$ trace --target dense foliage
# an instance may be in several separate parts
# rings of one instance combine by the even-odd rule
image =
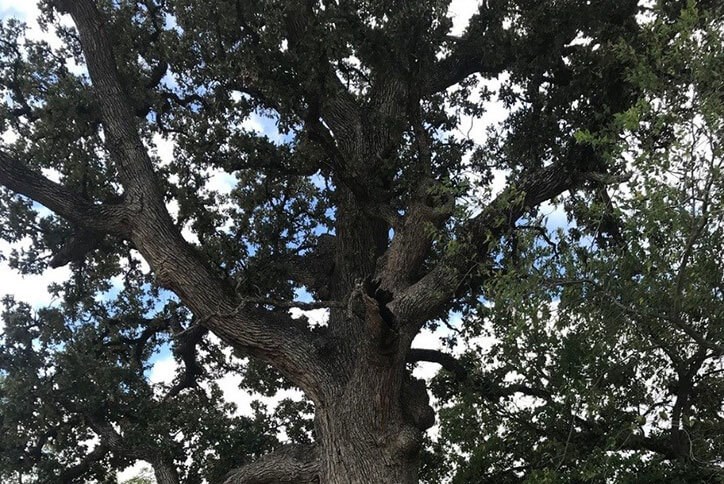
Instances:
[[[724,482],[724,178],[724,12],[717,1],[484,1],[461,35],[453,35],[448,1],[310,1],[41,1],[41,24],[61,40],[50,43],[30,38],[23,23],[5,18],[0,27],[0,235],[15,248],[0,256],[13,270],[32,275],[67,266],[69,279],[50,288],[54,304],[38,308],[5,296],[0,337],[0,479],[4,482],[116,482],[116,472],[139,460],[149,462],[159,483],[348,482],[412,483],[423,482]],[[241,388],[260,398],[298,387],[306,399],[282,401],[272,409],[256,401],[251,415],[241,415],[224,399],[219,380],[228,375],[241,375]],[[151,381],[154,362],[169,351],[179,363],[172,383]],[[424,328],[442,335],[444,350],[409,347]],[[419,361],[436,362],[444,368],[426,384],[410,375]],[[298,310],[326,310],[322,324]]]
[[[599,227],[592,235],[581,231],[573,220],[544,241],[528,235],[514,250],[502,248],[501,260],[515,258],[502,275],[490,281],[489,300],[470,315],[457,339],[487,337],[489,343],[464,354],[473,370],[460,386],[448,375],[439,375],[433,389],[442,404],[441,435],[435,450],[460,446],[462,454],[431,474],[433,483],[453,474],[453,482],[518,482],[523,476],[530,482],[721,482],[722,410],[723,273],[722,136],[724,108],[721,95],[724,35],[721,18],[711,19],[690,4],[674,22],[652,18],[643,35],[647,51],[637,52],[621,44],[621,53],[634,61],[628,75],[643,88],[643,98],[617,118],[623,128],[623,142],[616,143],[634,176],[610,196],[581,209]],[[590,143],[612,143],[611,138],[580,136]],[[617,227],[605,237],[605,226],[613,220]]]

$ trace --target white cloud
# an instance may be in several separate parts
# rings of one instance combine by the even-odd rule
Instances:
[[[235,176],[219,169],[209,170],[209,177],[206,183],[206,189],[221,194],[228,194],[237,185],[237,180]]]
[[[12,295],[19,301],[25,302],[36,308],[48,305],[52,303],[53,299],[47,288],[50,283],[60,283],[66,281],[70,275],[70,271],[68,267],[63,267],[55,269],[48,269],[43,274],[37,275],[34,274],[24,275],[12,269],[5,263],[0,263],[0,297],[7,295]],[[20,249],[28,245],[27,241],[19,244],[10,244],[4,241],[0,241],[0,253],[8,255],[13,248]]]
[[[149,380],[154,384],[159,384],[159,383],[168,385],[172,383],[177,372],[178,365],[172,355],[156,361],[149,374]]]
[[[263,118],[253,112],[252,115],[248,118],[242,123],[242,127],[250,131],[255,132],[259,134],[266,134],[263,125]]]
[[[449,328],[441,325],[434,331],[428,329],[424,329],[417,334],[412,343],[412,348],[429,349],[438,350],[449,353],[449,349],[445,348],[442,342],[444,338],[448,337],[452,334]],[[440,367],[437,363],[425,362],[418,362],[413,371],[413,376],[429,381],[438,371]],[[451,314],[448,320],[448,324],[453,327],[458,326],[460,321],[459,315]]]
[[[182,237],[189,243],[195,245],[200,245],[200,241],[196,233],[194,232],[189,224],[187,224],[182,228],[181,233]]]
[[[39,10],[36,2],[30,1],[6,0],[0,0],[0,18],[17,18],[26,21],[34,20],[39,14]]]
[[[298,308],[291,308],[290,311],[291,316],[296,319],[302,316],[306,316],[313,327],[320,326],[326,326],[329,318],[329,310],[327,309],[302,310]]]
[[[53,32],[47,32],[43,31],[37,22],[40,12],[36,1],[30,0],[18,1],[20,0],[0,0],[0,18],[15,18],[27,23],[28,27],[27,35],[31,40],[46,41],[52,48],[57,48],[61,46],[62,42],[58,36]],[[60,21],[62,25],[67,26],[73,25],[70,16],[66,14],[60,16]],[[76,72],[83,69],[78,66],[68,64]]]
[[[480,3],[479,1],[467,0],[453,0],[450,4],[448,12],[451,17],[453,22],[453,26],[451,30],[451,35],[461,35],[467,26],[472,15],[478,10]]]
[[[43,168],[41,171],[44,176],[52,181],[56,183],[60,183],[61,178],[62,174],[57,169],[51,168]]]
[[[18,138],[18,135],[16,131],[12,129],[8,129],[0,136],[0,140],[5,143],[10,144],[14,143]]]
[[[223,395],[225,401],[236,404],[238,415],[252,416],[253,412],[251,404],[254,400],[259,400],[270,408],[275,408],[281,400],[288,398],[297,401],[303,400],[304,396],[301,391],[294,389],[289,389],[281,390],[271,397],[262,396],[258,394],[253,394],[239,387],[241,380],[241,376],[234,374],[228,374],[218,380],[217,383],[222,391]]]
[[[175,144],[173,137],[165,137],[157,133],[152,136],[152,144],[151,148],[160,158],[162,165],[168,165],[173,159]]]

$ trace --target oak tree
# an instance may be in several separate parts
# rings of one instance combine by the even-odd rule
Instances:
[[[4,21],[0,43],[1,130],[8,133],[0,147],[3,239],[26,242],[26,249],[9,255],[12,266],[29,274],[69,265],[72,277],[53,288],[60,303],[37,311],[6,299],[2,394],[4,428],[3,465],[48,482],[114,479],[111,472],[139,458],[151,462],[158,482],[228,482],[415,483],[426,430],[436,422],[425,382],[411,376],[411,363],[437,361],[462,379],[467,371],[447,353],[410,346],[423,328],[446,322],[454,310],[468,315],[462,326],[476,328],[476,312],[520,269],[526,232],[548,238],[548,228],[534,225],[540,206],[552,200],[564,204],[579,233],[606,248],[629,235],[614,213],[584,210],[588,204],[608,206],[609,190],[629,178],[631,169],[620,149],[650,85],[641,81],[642,66],[659,66],[650,36],[652,14],[664,27],[679,18],[686,2],[674,1],[652,10],[634,0],[566,1],[491,0],[482,3],[461,34],[452,35],[448,1],[339,1],[43,0],[41,22],[62,40],[61,46],[28,39],[20,22]],[[305,402],[287,405],[274,419],[231,417],[213,380],[222,372],[239,372],[257,388],[297,387],[312,404],[313,422],[286,417],[309,412]],[[162,344],[170,344],[182,365],[175,383],[160,393],[146,379],[151,355]],[[462,119],[487,119],[494,99],[508,110],[508,117],[480,144],[460,132]],[[548,412],[568,412],[563,420],[575,430],[577,410],[540,391]],[[292,445],[258,437],[274,429],[274,421],[285,423]],[[295,315],[291,309],[327,309],[323,325]],[[523,336],[557,349],[531,326],[517,325]],[[249,120],[273,120],[276,134],[255,131]],[[163,139],[173,143],[173,156],[163,160],[155,148]],[[208,180],[225,174],[234,186],[222,191]],[[703,15],[692,20],[691,32],[718,17]],[[714,344],[685,318],[677,321],[710,344]],[[509,363],[522,373],[529,367],[508,351]],[[670,446],[671,457],[682,456],[681,434]],[[538,297],[537,287],[520,283],[502,299],[527,288]],[[682,373],[693,356],[676,352]],[[665,47],[678,33],[662,29]],[[585,294],[595,308],[604,293]],[[592,328],[606,319],[591,309]],[[525,394],[525,385],[499,391]],[[716,2],[701,2],[699,8],[717,10]],[[606,434],[593,421],[592,436]],[[498,335],[510,329],[500,317]],[[495,178],[505,177],[505,187],[494,187]]]

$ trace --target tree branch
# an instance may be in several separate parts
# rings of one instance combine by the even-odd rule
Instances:
[[[179,394],[183,390],[196,385],[196,377],[202,374],[203,370],[197,361],[197,346],[208,332],[207,328],[195,325],[188,329],[177,333],[178,337],[178,341],[177,345],[174,349],[174,353],[182,358],[184,365],[184,372],[179,381],[175,383],[166,395],[163,400],[168,400]]]
[[[319,45],[319,39],[314,38],[315,42],[309,43],[310,36],[315,36],[319,33],[313,29],[316,19],[309,2],[291,2],[287,5],[286,18],[286,26],[289,39],[289,48],[301,58],[308,58],[314,63],[312,68],[313,82],[305,89],[309,108],[308,112],[302,117],[315,121],[321,116],[338,139],[356,140],[362,128],[362,122],[359,115],[360,109],[356,101],[339,79],[336,74],[334,67],[329,61],[324,45],[320,46],[320,51],[306,49],[310,45]]]
[[[451,355],[438,350],[413,348],[408,351],[407,361],[412,362],[425,361],[439,364],[453,375],[458,383],[465,383],[482,392],[486,399],[492,400],[513,395],[517,393],[540,398],[549,402],[552,398],[550,392],[543,389],[533,387],[523,384],[512,383],[508,384],[502,384],[485,376],[477,375],[469,371],[458,359]]]
[[[70,14],[78,30],[81,44],[94,90],[100,107],[107,145],[111,156],[117,166],[126,190],[130,192],[142,191],[161,201],[162,195],[156,181],[152,163],[141,141],[136,123],[135,111],[129,97],[122,84],[114,58],[112,44],[106,32],[105,20],[92,0],[55,0],[54,5],[60,10]]]
[[[429,253],[436,232],[453,213],[455,203],[454,196],[440,184],[434,182],[430,169],[432,165],[431,138],[424,126],[419,99],[414,99],[409,104],[410,121],[415,135],[418,155],[416,164],[421,176],[408,210],[402,221],[395,226],[395,233],[389,247],[378,264],[376,277],[380,282],[381,289],[394,293],[401,289],[407,288],[416,277]]]
[[[4,151],[0,150],[0,184],[13,191],[29,198],[43,205],[54,212],[81,227],[104,233],[125,234],[127,230],[126,221],[131,215],[128,209],[120,204],[95,204],[61,185],[52,181],[24,165],[21,161]]]
[[[408,351],[407,362],[416,362],[423,361],[437,363],[454,375],[458,382],[463,382],[468,379],[469,375],[468,371],[456,357],[438,350],[417,348],[413,348]]]
[[[143,460],[151,463],[158,483],[161,484],[179,484],[179,479],[177,470],[170,459],[164,455],[162,448],[148,444],[138,445],[132,445],[108,423],[103,421],[99,420],[94,416],[86,414],[86,418],[92,430],[100,437],[101,441],[97,449],[102,448],[104,452],[112,451],[122,456],[132,459],[139,460]]]
[[[71,484],[75,483],[89,471],[93,465],[106,457],[110,449],[102,443],[100,443],[88,454],[82,459],[80,463],[72,467],[65,469],[58,477],[57,483],[65,484]]]
[[[504,69],[508,61],[510,47],[509,33],[502,29],[505,13],[500,2],[487,0],[481,4],[477,14],[473,16],[465,33],[459,38],[451,39],[453,46],[449,55],[437,62],[432,71],[429,82],[424,87],[425,94],[433,94],[444,90],[462,81],[469,76],[476,73],[491,75],[497,75]]]
[[[162,457],[152,458],[150,463],[154,471],[154,475],[157,484],[178,484],[180,480],[177,470],[171,459]]]
[[[396,297],[390,308],[404,323],[410,325],[410,335],[414,335],[421,324],[441,309],[483,262],[500,236],[514,229],[516,221],[528,210],[570,189],[574,188],[586,179],[586,174],[572,172],[567,168],[567,164],[557,163],[532,172],[506,189],[478,215],[467,222],[462,228],[459,240],[461,249],[447,255],[422,278]]]
[[[126,193],[127,202],[137,211],[134,215],[129,237],[153,269],[161,285],[175,292],[181,299],[207,326],[225,342],[267,361],[305,391],[314,400],[318,395],[319,380],[324,371],[319,363],[311,334],[266,312],[244,308],[239,302],[232,287],[220,278],[198,252],[184,240],[165,207],[162,191],[156,178],[150,158],[142,143],[128,96],[122,86],[113,55],[112,45],[107,35],[103,18],[92,0],[56,1],[55,5],[71,15],[78,29],[90,76],[100,104],[108,149],[118,168]]]
[[[274,484],[278,483],[315,484],[319,483],[319,458],[317,448],[312,445],[289,445],[262,457],[255,462],[249,464],[228,474],[224,484]]]

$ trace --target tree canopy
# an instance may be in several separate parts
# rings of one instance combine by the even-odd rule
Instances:
[[[722,482],[724,478],[724,306],[723,228],[724,9],[718,1],[561,0],[485,0],[462,29],[453,26],[449,0],[277,0],[44,0],[39,23],[54,40],[32,38],[23,23],[8,17],[0,25],[0,237],[12,248],[0,256],[16,272],[36,275],[67,266],[69,278],[48,288],[55,300],[48,306],[32,306],[9,295],[3,299],[0,353],[0,477],[3,482],[117,482],[117,473],[138,460],[150,463],[156,483],[235,483]],[[297,388],[305,397],[283,400],[271,408],[256,400],[246,415],[225,399],[219,379],[240,376],[242,390],[269,397]],[[178,365],[171,383],[155,382],[150,375],[161,354],[172,354]],[[414,338],[433,331],[442,338],[438,347],[420,347]],[[425,361],[442,367],[425,381],[417,369]]]

